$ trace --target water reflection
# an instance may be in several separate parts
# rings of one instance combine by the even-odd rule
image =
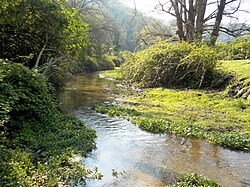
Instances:
[[[86,186],[163,186],[168,182],[173,181],[176,173],[195,172],[216,180],[224,186],[249,186],[250,172],[250,154],[246,153],[231,151],[208,143],[204,141],[186,139],[170,135],[156,135],[145,132],[132,125],[129,121],[116,118],[110,118],[104,115],[96,114],[90,107],[101,102],[112,101],[114,96],[110,92],[117,92],[122,87],[116,88],[114,82],[112,81],[99,78],[96,74],[85,76],[78,76],[67,84],[66,88],[58,95],[64,109],[75,114],[83,120],[88,125],[96,130],[97,134],[97,148],[89,157],[84,160],[84,163],[89,166],[98,166],[100,171],[105,175],[102,181],[89,181]],[[118,178],[112,176],[113,169],[118,172]]]

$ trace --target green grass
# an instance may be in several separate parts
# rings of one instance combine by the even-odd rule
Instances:
[[[218,67],[226,72],[230,72],[234,77],[234,79],[232,81],[231,85],[229,85],[225,91],[225,93],[237,98],[239,97],[250,100],[250,60],[239,60],[237,61],[222,61],[221,65],[222,66]]]
[[[221,61],[221,66],[223,69],[225,71],[233,73],[234,76],[238,79],[247,78],[246,81],[247,79],[250,83],[250,60],[235,60],[233,61]]]
[[[157,88],[153,89],[148,89],[138,96],[135,96],[124,99],[123,101],[131,106],[132,109],[136,109],[141,112],[145,113],[151,116],[157,116],[158,118],[165,119],[179,123],[191,123],[196,124],[202,127],[213,130],[226,131],[233,131],[250,134],[250,102],[246,100],[240,99],[235,99],[223,96],[218,93],[214,93],[202,91],[190,90],[173,90],[161,88]]]
[[[140,117],[134,117],[132,121],[140,127],[151,132],[171,132],[183,136],[194,137],[208,140],[209,141],[233,149],[246,151],[250,151],[250,99],[246,100],[247,99],[229,97],[224,91],[192,90],[191,89],[181,90],[161,88],[148,88],[139,93],[127,97],[123,97],[122,101],[125,108],[138,112]],[[241,79],[245,78],[245,81],[250,80],[250,66],[249,61],[224,61],[219,68],[223,69],[227,72],[232,72],[235,76],[234,83]],[[127,116],[122,112],[113,112],[116,111],[121,111],[119,107],[115,108],[112,108],[112,115],[119,113],[117,116]],[[117,75],[117,69],[115,73]]]

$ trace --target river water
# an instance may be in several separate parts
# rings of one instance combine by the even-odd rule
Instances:
[[[97,136],[96,142],[97,144],[97,149],[93,151],[88,157],[83,160],[83,163],[90,167],[98,167],[100,172],[104,175],[103,179],[99,181],[88,181],[86,186],[92,187],[97,186],[112,187],[110,186],[139,187],[147,186],[152,187],[158,187],[166,185],[169,182],[173,182],[175,177],[180,173],[193,172],[204,175],[219,182],[222,186],[234,187],[241,186],[239,187],[250,186],[250,153],[232,151],[210,144],[205,141],[186,139],[167,134],[161,135],[144,132],[125,119],[112,118],[99,114],[92,110],[93,105],[105,102],[111,102],[118,96],[119,92],[125,92],[125,90],[113,81],[101,78],[96,74],[89,74],[87,75],[79,75],[72,79],[59,94],[59,100],[64,110],[77,116],[86,123],[86,125],[96,130]]]

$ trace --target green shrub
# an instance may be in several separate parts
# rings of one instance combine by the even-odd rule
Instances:
[[[97,178],[102,177],[95,171],[88,170],[80,162],[74,163],[71,161],[72,155],[76,154],[84,157],[88,152],[95,148],[95,132],[87,127],[76,117],[61,113],[54,98],[53,92],[52,88],[45,78],[36,72],[31,71],[22,65],[6,61],[0,61],[0,159],[0,186],[55,186],[57,182],[62,182],[66,184],[73,182],[84,182],[88,178]]]
[[[231,43],[230,44],[220,43],[215,46],[215,49],[217,53],[218,58],[221,60],[243,60],[250,59],[250,37],[246,37],[244,38],[238,37]]]
[[[234,60],[239,60],[250,59],[250,39],[249,37],[247,38],[237,38],[234,42],[230,44],[230,48],[229,49],[231,58],[229,59]]]
[[[29,69],[20,64],[16,64],[9,62],[0,62],[0,69],[2,69],[1,73],[3,78],[0,83],[0,103],[2,103],[1,107],[3,111],[3,115],[1,115],[1,118],[5,118],[5,122],[4,125],[9,133],[13,133],[21,128],[26,121],[30,121],[35,120],[41,122],[44,124],[48,121],[52,114],[55,114],[57,110],[56,106],[52,92],[52,88],[42,76],[35,72],[30,71]],[[9,117],[10,120],[6,121]]]
[[[108,55],[97,55],[93,56],[89,56],[84,60],[86,61],[82,64],[82,68],[86,71],[91,72],[95,71],[108,70],[113,70],[115,67],[115,63],[113,61],[113,57]]]
[[[171,44],[166,41],[162,41],[142,51],[138,52],[127,62],[122,66],[122,70],[124,78],[128,81],[132,83],[136,83],[142,86],[150,87],[163,86],[171,86],[192,87],[196,88],[209,85],[211,83],[213,74],[217,61],[216,53],[213,49],[204,44],[191,44],[184,42],[176,44]]]
[[[230,47],[230,44],[228,44],[221,42],[223,43],[219,43],[214,46],[215,51],[217,52],[217,56],[219,60],[231,60],[230,49],[229,51]]]

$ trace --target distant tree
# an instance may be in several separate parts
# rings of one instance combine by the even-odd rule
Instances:
[[[191,41],[197,40],[201,40],[203,35],[204,31],[210,32],[210,44],[214,45],[219,35],[220,30],[221,31],[230,33],[234,32],[221,27],[222,20],[224,16],[228,17],[233,16],[236,12],[240,10],[240,7],[242,3],[242,0],[170,0],[166,1],[160,0],[156,8],[157,9],[163,11],[175,17],[176,21],[177,29],[177,34],[180,40]]]

